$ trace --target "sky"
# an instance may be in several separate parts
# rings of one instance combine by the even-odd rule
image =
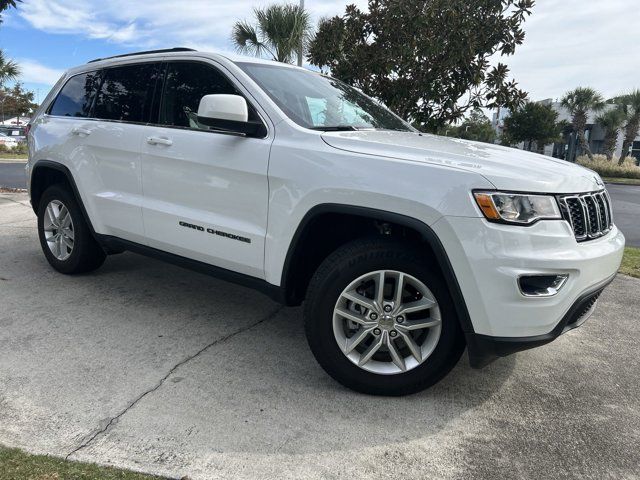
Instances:
[[[18,61],[22,69],[21,81],[42,100],[64,70],[92,59],[139,50],[181,46],[222,53],[234,51],[229,37],[232,25],[237,19],[250,19],[253,7],[266,5],[273,1],[253,0],[155,0],[151,1],[111,0],[24,0],[17,9],[5,13],[0,28],[0,46],[8,57]],[[564,92],[578,86],[591,86],[609,97],[640,87],[640,0],[537,0],[532,14],[525,23],[526,39],[513,56],[499,59],[509,65],[513,76],[533,100],[561,97]],[[335,0],[305,0],[315,22],[323,16],[342,14],[348,2],[366,8],[366,0],[339,1]]]

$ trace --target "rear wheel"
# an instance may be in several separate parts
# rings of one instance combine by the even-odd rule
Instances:
[[[323,262],[311,282],[305,310],[305,329],[312,351],[323,368],[335,379],[349,388],[366,393],[385,395],[401,395],[416,392],[432,385],[445,376],[458,361],[465,346],[452,301],[444,281],[426,257],[413,246],[382,239],[358,240],[339,249]]]
[[[48,188],[42,195],[38,210],[38,230],[41,246],[46,257],[51,266],[61,273],[70,274],[82,273],[94,270],[101,266],[107,256],[95,240],[86,222],[74,195],[61,185],[55,185]]]

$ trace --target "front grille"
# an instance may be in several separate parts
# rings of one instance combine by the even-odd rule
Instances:
[[[613,225],[613,221],[611,211],[611,203],[606,191],[604,190],[598,192],[563,196],[559,198],[563,216],[571,225],[577,241],[585,241],[594,239],[602,236],[608,233],[611,229]]]

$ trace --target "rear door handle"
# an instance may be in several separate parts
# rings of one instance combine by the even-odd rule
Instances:
[[[173,145],[173,141],[167,138],[161,137],[148,137],[147,139],[147,143],[151,145],[160,145],[169,146]]]
[[[76,127],[72,129],[72,134],[79,135],[83,135],[87,136],[91,134],[93,132],[92,131],[86,128],[82,127]]]

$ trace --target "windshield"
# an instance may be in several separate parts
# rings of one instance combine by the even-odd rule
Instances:
[[[305,128],[330,131],[370,129],[414,131],[411,127],[379,103],[340,81],[312,72],[292,68],[253,63],[237,63],[241,68],[264,90],[288,117]]]

